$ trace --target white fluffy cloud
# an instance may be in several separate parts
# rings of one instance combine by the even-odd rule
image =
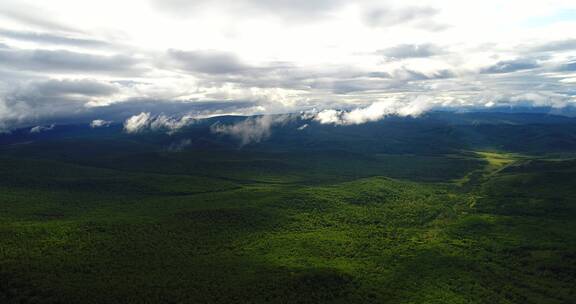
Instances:
[[[90,124],[91,129],[92,128],[96,128],[107,127],[113,122],[104,120],[99,119],[95,119],[97,120],[93,120]]]
[[[391,99],[376,102],[366,107],[352,109],[347,111],[343,110],[327,109],[313,114],[313,119],[323,124],[350,125],[361,124],[380,120],[390,115],[405,116],[417,116],[423,113],[432,107],[432,102],[426,97],[420,96],[411,101],[402,101]]]
[[[133,116],[127,119],[124,124],[124,130],[128,133],[136,133],[141,131],[149,127],[150,125],[150,120],[151,116],[150,113],[147,113],[143,112],[141,113]]]
[[[195,118],[189,115],[184,115],[178,118],[168,116],[163,114],[154,116],[147,112],[141,112],[143,113],[129,117],[124,123],[124,130],[128,133],[137,133],[148,130],[157,131],[165,131],[169,134],[177,131],[182,128],[190,125],[194,123]]]

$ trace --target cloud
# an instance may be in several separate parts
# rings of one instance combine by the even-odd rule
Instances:
[[[574,100],[573,100],[568,96],[563,94],[543,92],[533,92],[523,92],[516,94],[512,94],[500,97],[498,101],[499,105],[505,105],[513,107],[542,107],[563,108],[569,106],[570,104],[574,104]]]
[[[55,31],[76,33],[80,31],[73,27],[54,20],[50,17],[52,14],[41,7],[28,5],[22,2],[25,1],[17,1],[3,0],[3,2],[0,6],[0,16],[13,20],[21,24],[36,27],[43,30],[51,30]]]
[[[183,139],[176,142],[171,143],[166,149],[169,152],[179,152],[183,150],[187,147],[193,144],[191,139]]]
[[[340,116],[341,116],[343,112],[341,111],[336,110],[332,109],[327,109],[321,111],[316,114],[315,115],[314,119],[322,124],[338,124],[341,120]]]
[[[485,94],[471,98],[465,105],[455,105],[454,110],[472,110],[485,107],[516,109],[539,108],[550,108],[554,109],[569,108],[572,106],[576,105],[576,100],[572,99],[568,92],[563,93],[540,91],[533,89],[529,90],[525,89],[516,91],[486,92]]]
[[[51,119],[70,119],[87,112],[86,104],[95,100],[104,100],[112,98],[119,90],[116,85],[92,79],[45,79],[41,80],[19,81],[13,83],[0,83],[0,127],[7,128],[27,123],[49,123]]]
[[[312,118],[322,124],[349,125],[354,125],[377,121],[391,115],[406,116],[418,116],[428,110],[432,107],[432,103],[430,99],[426,97],[420,96],[409,102],[403,102],[392,99],[375,102],[368,106],[363,108],[356,108],[348,111],[329,109],[320,111]]]
[[[240,140],[242,146],[252,143],[257,143],[267,138],[271,135],[271,131],[274,126],[283,125],[295,118],[293,115],[265,115],[264,116],[252,117],[247,118],[240,122],[231,125],[227,125],[218,123],[213,125],[210,130],[214,133],[227,135]]]
[[[273,1],[265,0],[238,0],[234,1],[218,0],[198,0],[194,1],[178,0],[152,0],[155,6],[174,15],[178,16],[187,17],[199,11],[205,11],[212,10],[224,11],[230,14],[249,16],[273,16],[288,21],[310,22],[315,20],[311,17],[327,17],[328,13],[338,8],[346,2],[342,0],[316,0],[312,1],[304,0],[277,0]]]
[[[107,127],[111,125],[112,121],[108,121],[100,119],[95,119],[97,120],[93,120],[90,124],[91,129],[92,128],[96,128]]]
[[[177,65],[180,68],[187,71],[210,74],[217,74],[236,73],[248,69],[248,67],[241,63],[239,59],[234,54],[226,52],[204,50],[192,51],[168,50],[168,55]]]
[[[34,90],[36,94],[43,96],[60,97],[68,95],[100,96],[109,96],[119,92],[119,88],[111,84],[91,79],[64,79],[60,80],[56,79],[49,79],[51,80],[31,83],[31,90]]]
[[[341,75],[336,74],[316,80],[310,79],[310,87],[316,89],[328,90],[332,93],[337,94],[352,94],[364,92],[368,93],[372,92],[374,98],[380,97],[376,92],[387,91],[391,92],[398,91],[408,91],[414,89],[416,82],[434,81],[448,79],[457,77],[457,72],[448,69],[430,70],[419,71],[406,66],[402,66],[381,72],[363,72],[353,76]]]
[[[566,39],[564,40],[558,40],[542,43],[536,45],[530,46],[525,46],[527,52],[553,52],[572,51],[576,50],[576,39]]]
[[[572,62],[567,63],[560,66],[559,66],[557,70],[560,71],[571,72],[576,71],[576,61],[572,61]]]
[[[154,131],[166,131],[169,135],[184,127],[191,125],[195,122],[195,118],[189,115],[184,115],[179,118],[171,117],[161,114],[162,115],[153,116],[149,113],[143,112],[127,119],[124,123],[124,130],[128,133],[139,133],[147,130]]]
[[[0,36],[12,39],[27,41],[33,42],[41,44],[61,45],[85,47],[102,47],[109,46],[111,45],[107,42],[99,40],[82,38],[73,37],[68,35],[59,35],[46,32],[18,31],[4,29],[0,29]]]
[[[427,71],[426,72],[414,70],[408,67],[402,66],[402,67],[394,70],[390,72],[377,72],[369,73],[368,76],[374,78],[381,78],[394,80],[401,81],[417,81],[422,80],[445,79],[455,77],[456,75],[453,71],[446,69]]]
[[[150,125],[150,117],[151,119],[150,113],[147,113],[143,112],[141,113],[133,116],[127,119],[124,124],[124,130],[128,133],[137,133],[149,127]]]
[[[420,22],[431,22],[430,20],[433,16],[437,15],[439,11],[437,9],[430,7],[406,7],[396,8],[385,7],[381,8],[377,8],[366,11],[364,18],[364,22],[371,27],[386,27],[409,23]]]
[[[29,133],[39,133],[52,130],[55,126],[53,123],[52,125],[46,126],[36,126],[30,129]]]
[[[401,44],[393,47],[388,48],[378,51],[377,53],[389,58],[397,59],[412,58],[422,58],[431,57],[443,53],[443,51],[437,46],[433,44]]]
[[[10,86],[2,92],[2,99],[7,109],[13,108],[15,110],[23,107],[32,112],[37,112],[33,115],[39,115],[43,114],[48,115],[59,111],[72,113],[82,107],[88,102],[96,98],[106,98],[116,94],[119,90],[117,87],[108,83],[90,79],[47,79],[49,80],[32,81],[14,86]]]
[[[74,72],[113,73],[128,74],[143,73],[142,69],[137,68],[138,60],[132,57],[125,55],[96,55],[65,50],[51,50],[37,49],[33,50],[8,48],[0,48],[0,67],[39,72],[56,72],[65,73]]]
[[[190,125],[195,122],[195,118],[189,115],[185,115],[178,118],[169,117],[165,115],[159,115],[154,119],[150,122],[150,126],[151,130],[167,130],[169,134],[174,132],[182,128]]]
[[[518,71],[534,69],[540,67],[539,63],[535,60],[531,59],[516,59],[514,60],[500,61],[493,65],[486,68],[482,70],[482,73],[491,74],[510,73]]]

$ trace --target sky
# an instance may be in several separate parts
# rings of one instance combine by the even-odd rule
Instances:
[[[560,109],[576,104],[576,0],[505,1],[487,0],[481,1],[291,0],[121,0],[84,1],[80,0],[1,0],[0,5],[0,129],[41,122],[55,123],[86,119],[107,123],[142,113],[162,113],[187,117],[289,113],[314,109],[328,120],[339,109],[350,109],[345,121],[363,121],[359,118],[381,117],[383,113],[416,113],[435,108],[549,107]]]

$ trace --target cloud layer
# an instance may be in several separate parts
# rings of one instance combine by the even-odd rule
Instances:
[[[125,129],[130,132],[156,128],[171,130],[182,126],[173,118],[188,114],[192,117],[232,114],[240,115],[280,113],[294,113],[316,109],[319,119],[342,125],[371,121],[390,115],[415,115],[430,108],[549,106],[557,109],[575,104],[576,64],[576,18],[567,18],[576,8],[574,1],[562,0],[531,2],[488,0],[471,4],[452,1],[419,0],[397,1],[360,0],[278,1],[250,0],[229,1],[139,0],[89,2],[22,0],[7,0],[0,2],[0,130],[70,121],[122,121],[135,118]],[[236,130],[220,129],[220,133],[256,140],[267,137],[267,131],[242,131],[251,129],[265,130],[276,122],[255,120]]]

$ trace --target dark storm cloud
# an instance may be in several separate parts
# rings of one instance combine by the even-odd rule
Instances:
[[[62,50],[43,50],[39,49],[33,50],[9,48],[0,48],[0,66],[8,68],[38,72],[81,72],[134,73],[138,71],[136,66],[139,62],[135,58],[124,55],[103,56]]]
[[[393,26],[401,24],[416,22],[429,22],[432,17],[438,14],[438,10],[431,7],[406,7],[397,9],[387,8],[378,8],[367,11],[364,16],[364,21],[367,25],[375,27],[382,27]]]
[[[42,32],[18,31],[8,30],[4,29],[0,29],[0,36],[12,39],[35,42],[35,43],[44,44],[65,45],[83,47],[100,47],[109,46],[108,42],[92,39],[76,38],[64,35],[58,35],[50,33]]]
[[[431,57],[443,53],[441,49],[437,46],[433,44],[403,44],[378,51],[376,52],[388,58],[400,59],[409,58],[422,58]]]
[[[488,74],[492,74],[509,73],[519,71],[534,69],[540,67],[537,61],[532,59],[516,59],[514,60],[500,61],[493,65],[482,70],[482,73]]]

